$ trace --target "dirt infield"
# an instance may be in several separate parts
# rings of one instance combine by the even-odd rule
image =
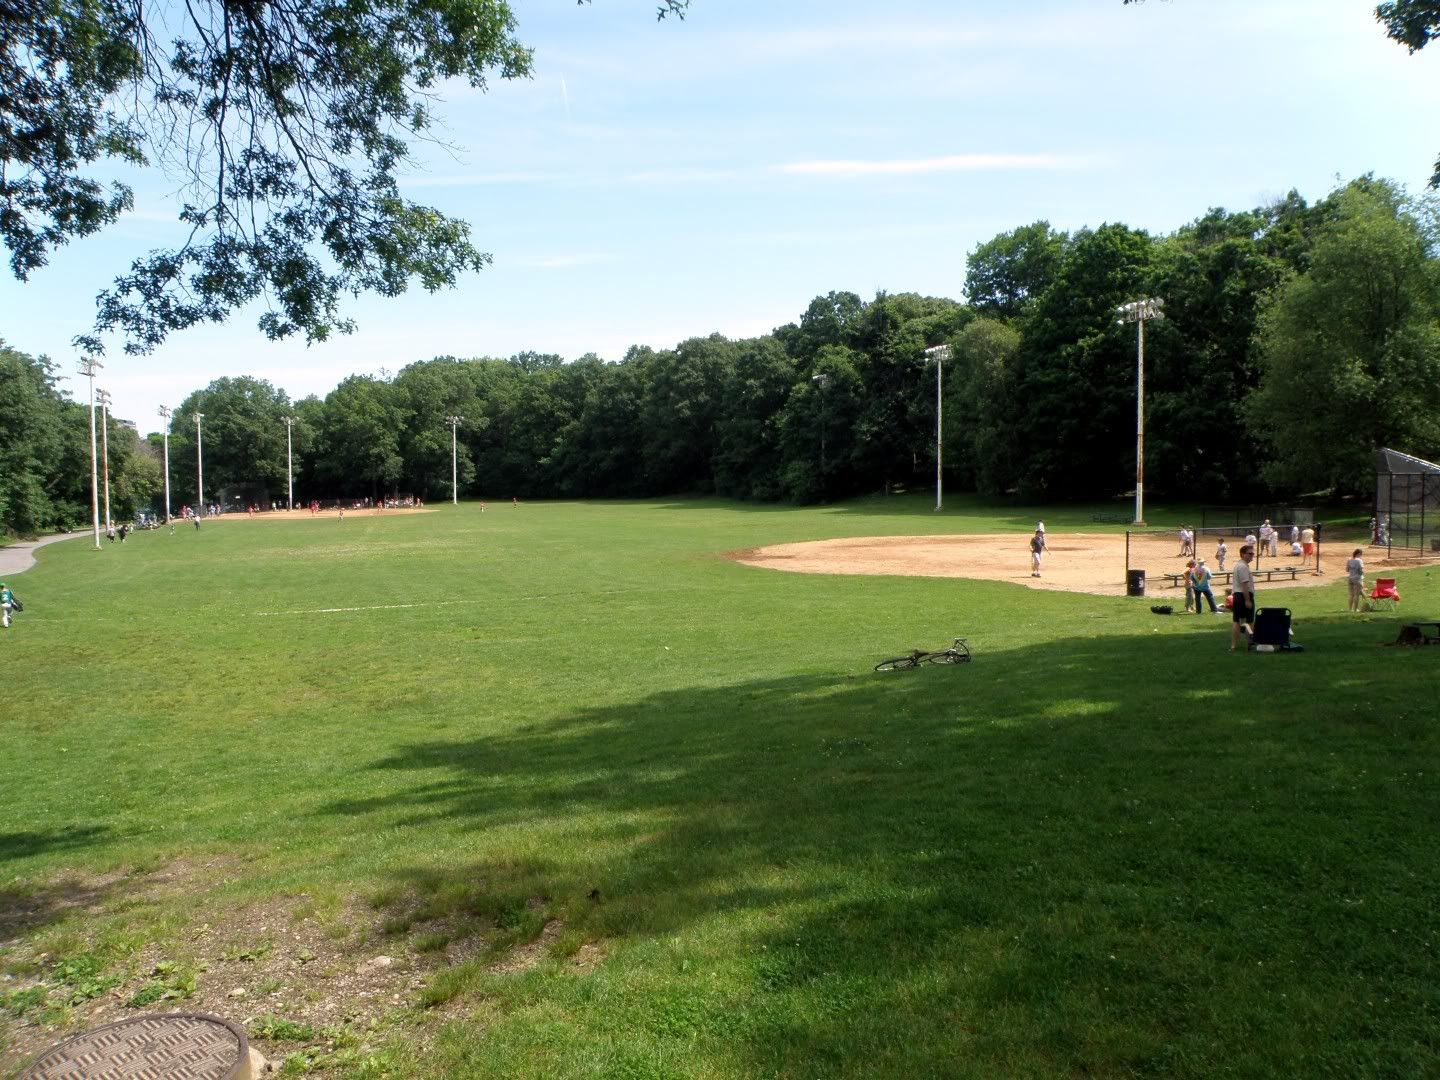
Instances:
[[[858,537],[775,545],[730,553],[729,557],[745,565],[802,573],[947,577],[1007,581],[1030,587],[1104,595],[1125,594],[1126,538],[1123,534],[1051,532],[1039,579],[1030,576],[1028,533],[964,535]],[[1161,574],[1183,571],[1187,560],[1177,556],[1178,544],[1174,536],[1157,534],[1130,540],[1130,566],[1147,570],[1147,596],[1183,597],[1181,589],[1169,586]],[[1315,586],[1344,581],[1344,564],[1355,545],[1332,543],[1322,547],[1322,574],[1315,574],[1310,566],[1294,580],[1259,581],[1260,590]],[[1387,565],[1380,550],[1366,552],[1367,585],[1387,567],[1417,565],[1416,560]],[[1260,559],[1259,570],[1297,565],[1299,561],[1285,557]],[[1235,563],[1241,540],[1231,540],[1229,566]],[[1200,554],[1215,571],[1213,551],[1202,547]],[[1216,585],[1216,596],[1223,596],[1223,587]]]

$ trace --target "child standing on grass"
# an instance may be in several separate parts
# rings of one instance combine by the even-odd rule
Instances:
[[[1362,610],[1364,567],[1362,549],[1356,548],[1345,565],[1349,587],[1349,611],[1356,612]]]
[[[0,627],[9,628],[12,622],[12,609],[14,605],[14,594],[4,582],[0,582]]]

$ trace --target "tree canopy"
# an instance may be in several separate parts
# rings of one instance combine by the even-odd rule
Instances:
[[[301,334],[313,342],[353,328],[343,309],[345,297],[365,292],[393,297],[415,282],[435,291],[491,261],[472,244],[469,224],[403,198],[396,183],[416,140],[432,140],[439,84],[456,79],[483,90],[491,78],[520,79],[531,73],[532,52],[519,42],[509,0],[194,0],[183,5],[149,5],[137,0],[55,0],[4,5],[0,18],[0,228],[13,274],[22,281],[45,265],[54,247],[101,230],[134,205],[130,187],[107,176],[107,159],[162,169],[183,186],[179,218],[188,232],[181,243],[140,256],[97,300],[95,327],[76,344],[101,353],[107,332],[119,332],[127,352],[148,352],[174,330],[221,320],[252,300],[265,304],[259,326],[271,339]],[[689,0],[663,0],[657,14],[683,17]]]

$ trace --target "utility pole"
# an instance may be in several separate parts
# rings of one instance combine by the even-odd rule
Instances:
[[[1136,499],[1135,526],[1144,526],[1144,327],[1146,321],[1153,318],[1164,318],[1164,299],[1147,298],[1126,303],[1118,307],[1119,323],[1134,322],[1138,323],[1137,370]]]
[[[203,493],[203,450],[202,429],[203,413],[196,411],[192,414],[196,429],[197,441],[197,519],[204,516],[205,503]]]
[[[90,430],[92,473],[92,518],[94,537],[94,546],[96,550],[100,549],[97,453],[95,413],[95,393],[94,380],[96,372],[104,366],[100,361],[87,357],[82,357],[78,366],[79,373],[89,379],[90,391]]]
[[[951,357],[950,345],[940,345],[925,349],[925,355],[936,360],[936,501],[934,509],[939,512],[943,507],[942,445],[943,417],[943,362]]]
[[[110,509],[110,483],[108,469],[108,408],[112,400],[109,392],[102,389],[97,392],[102,409],[102,420],[101,429],[103,461],[105,520],[107,537],[111,532],[113,528]]]
[[[285,416],[283,420],[287,428],[287,476],[288,510],[293,512],[293,425],[296,420],[295,416]]]
[[[163,434],[165,481],[165,520],[168,525],[171,521],[170,470],[169,466],[168,443],[170,420],[172,413],[171,407],[161,405],[158,410],[158,415],[164,419],[164,427]]]
[[[458,505],[458,439],[457,435],[458,427],[465,419],[458,415],[451,415],[446,417],[446,422],[452,427],[452,504]]]

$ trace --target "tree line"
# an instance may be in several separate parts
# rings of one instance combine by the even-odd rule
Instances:
[[[349,376],[327,395],[295,401],[263,379],[225,376],[192,393],[175,409],[170,445],[173,504],[196,501],[194,412],[202,413],[207,496],[228,490],[249,501],[286,501],[286,416],[293,417],[296,502],[406,493],[431,500],[451,495],[451,416],[459,416],[456,453],[461,497],[634,497],[695,493],[768,501],[815,502],[933,482],[937,369],[926,347],[950,345],[942,382],[946,486],[997,498],[1055,501],[1112,497],[1134,489],[1136,328],[1117,321],[1117,306],[1140,297],[1163,297],[1166,317],[1146,327],[1146,480],[1151,492],[1214,503],[1322,491],[1356,495],[1370,490],[1373,450],[1386,444],[1432,460],[1440,454],[1440,224],[1433,197],[1413,197],[1388,181],[1363,176],[1310,205],[1296,193],[1248,212],[1213,209],[1169,235],[1157,236],[1117,223],[1065,233],[1041,221],[1000,234],[968,253],[963,301],[907,294],[833,292],[813,300],[799,319],[758,338],[695,337],[668,349],[634,346],[619,363],[526,352],[505,359],[443,357],[411,364],[393,377]],[[88,408],[58,391],[54,364],[0,345],[0,525],[19,534],[89,520]],[[145,439],[111,421],[112,503],[117,514],[160,506],[159,434]]]

